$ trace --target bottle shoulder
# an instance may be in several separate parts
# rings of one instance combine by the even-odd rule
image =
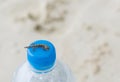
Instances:
[[[27,62],[25,63],[19,68],[18,69],[15,73],[15,77],[14,78],[18,81],[13,81],[16,82],[71,82],[69,80],[73,78],[70,70],[68,67],[59,61],[56,61],[56,63],[52,70],[48,71],[49,72],[37,73],[35,72],[31,70],[31,69]]]

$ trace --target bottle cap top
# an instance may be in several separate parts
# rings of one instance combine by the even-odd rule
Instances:
[[[30,44],[30,46],[26,47],[27,49],[27,57],[28,61],[32,67],[36,70],[45,71],[43,70],[48,70],[53,67],[56,59],[56,53],[54,45],[50,42],[45,40],[38,40]]]

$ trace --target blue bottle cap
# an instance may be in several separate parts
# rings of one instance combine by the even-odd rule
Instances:
[[[50,42],[45,40],[38,40],[36,41],[31,44],[29,44],[31,45],[26,48],[28,48],[27,51],[27,57],[28,61],[32,67],[36,70],[38,70],[43,71],[48,70],[53,67],[56,59],[56,53],[54,45]]]

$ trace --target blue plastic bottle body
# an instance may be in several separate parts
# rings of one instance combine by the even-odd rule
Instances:
[[[62,63],[58,61],[57,60],[53,68],[49,70],[43,71],[39,71],[35,70],[30,66],[28,62],[24,63],[21,67],[18,68],[18,70],[16,70],[15,74],[14,72],[14,77],[12,82],[75,82],[74,79],[74,78],[71,72],[67,66]]]

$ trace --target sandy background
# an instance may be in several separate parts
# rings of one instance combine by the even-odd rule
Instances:
[[[26,57],[26,51],[24,47],[33,41],[37,39],[45,39],[49,40],[55,44],[57,51],[57,57],[71,68],[77,80],[77,82],[120,82],[120,26],[120,0],[0,0],[0,82],[11,82],[13,71],[21,64],[25,61]]]

